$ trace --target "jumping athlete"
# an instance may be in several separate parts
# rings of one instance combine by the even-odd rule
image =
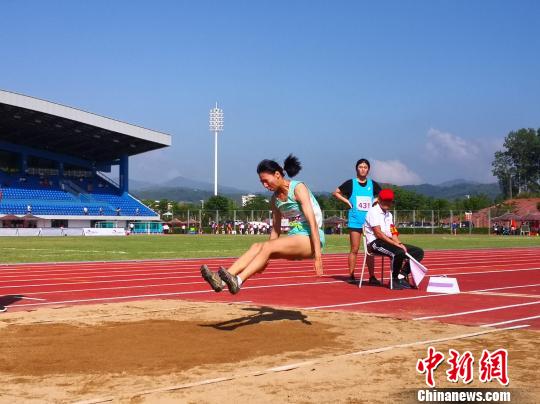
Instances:
[[[270,259],[295,259],[314,258],[314,270],[319,277],[323,274],[323,268],[321,252],[325,242],[324,234],[322,230],[322,213],[318,203],[309,189],[303,182],[285,178],[285,171],[290,179],[302,169],[299,160],[291,154],[285,160],[283,168],[276,162],[272,160],[264,160],[259,163],[257,170],[262,185],[268,190],[273,192],[270,204],[273,215],[273,224],[269,241],[253,244],[249,250],[245,253],[228,269],[221,267],[217,273],[213,272],[205,265],[201,266],[201,275],[217,293],[226,285],[231,293],[235,294],[239,292],[242,284],[254,274],[264,271]],[[289,237],[280,238],[282,222],[282,218],[288,220]]]
[[[350,242],[350,252],[348,257],[349,275],[349,283],[356,283],[356,281],[354,273],[364,225],[367,212],[373,205],[381,189],[380,185],[367,177],[370,170],[370,162],[366,159],[359,159],[355,165],[357,177],[346,181],[335,190],[333,194],[337,199],[345,203],[349,208],[348,219],[348,223]],[[368,270],[370,274],[369,285],[380,285],[380,281],[374,276],[374,257],[368,254],[367,259]]]

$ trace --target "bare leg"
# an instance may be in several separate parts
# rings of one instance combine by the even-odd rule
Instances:
[[[375,272],[374,274],[375,266],[375,257],[372,255],[368,255],[366,260],[369,272],[370,277],[375,277]]]
[[[356,231],[351,231],[349,237],[350,235],[350,252],[348,256],[349,275],[354,278],[354,274],[357,260],[357,255],[359,250],[361,239],[361,233]]]
[[[228,272],[232,274],[232,275],[236,275],[240,272],[244,270],[260,251],[264,243],[254,243],[249,249],[249,250],[240,257],[228,268]]]
[[[271,258],[283,258],[287,259],[302,258],[312,258],[314,251],[312,247],[310,237],[306,236],[298,235],[280,238],[262,243],[260,250],[243,271],[237,274],[244,282],[246,280],[254,274],[258,272],[262,272]]]

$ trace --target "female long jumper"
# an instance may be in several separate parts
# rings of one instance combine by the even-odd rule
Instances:
[[[228,269],[221,267],[217,273],[213,272],[205,265],[200,266],[202,276],[216,292],[220,292],[226,284],[231,294],[239,293],[242,284],[254,274],[264,271],[270,259],[295,259],[314,258],[314,270],[319,277],[323,272],[322,257],[321,253],[325,243],[325,238],[322,229],[322,213],[318,203],[309,189],[303,182],[286,179],[284,172],[290,178],[294,177],[301,169],[300,163],[296,157],[289,155],[285,160],[283,169],[277,162],[270,160],[264,160],[259,163],[257,170],[262,185],[273,193],[270,204],[273,215],[273,224],[269,241],[254,244]],[[282,218],[289,220],[289,228],[288,237],[280,238]]]

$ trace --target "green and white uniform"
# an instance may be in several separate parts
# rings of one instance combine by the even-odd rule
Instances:
[[[296,186],[303,182],[291,180],[290,183],[286,201],[284,202],[275,197],[275,204],[277,209],[281,212],[282,218],[289,220],[289,229],[288,236],[299,235],[311,236],[311,229],[298,201],[295,200],[295,190]],[[308,190],[317,225],[322,249],[325,245],[325,236],[322,229],[323,221],[321,209],[317,201],[310,190]]]

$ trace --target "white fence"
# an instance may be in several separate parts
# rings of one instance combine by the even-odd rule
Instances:
[[[122,228],[0,228],[0,237],[18,237],[33,237],[37,236],[46,237],[77,236],[125,236],[127,232]]]

